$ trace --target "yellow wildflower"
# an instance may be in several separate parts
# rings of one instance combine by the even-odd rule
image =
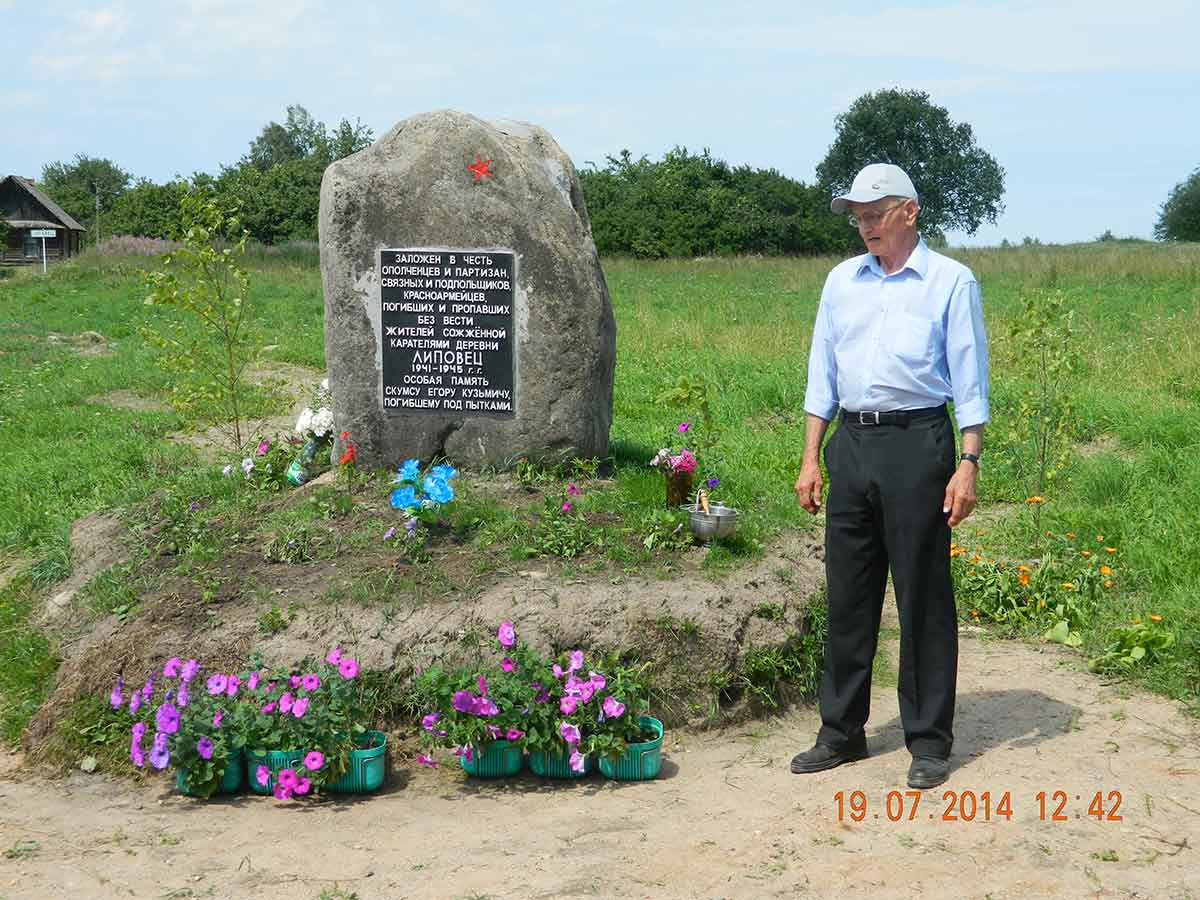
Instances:
[[[1150,614],[1149,619],[1153,622],[1158,622],[1162,621],[1162,616],[1155,614]]]
[[[1068,590],[1074,589],[1075,585],[1071,582],[1067,581],[1062,583],[1062,588]]]
[[[1104,547],[1105,552],[1111,554],[1115,554],[1117,548],[1113,547],[1109,547]]]
[[[1037,495],[1033,495],[1035,496],[1028,497],[1025,502],[1028,504],[1040,504],[1045,502],[1044,497]]]
[[[1112,572],[1112,568],[1106,565],[1101,565],[1099,568],[1099,573],[1104,576],[1109,576]]]

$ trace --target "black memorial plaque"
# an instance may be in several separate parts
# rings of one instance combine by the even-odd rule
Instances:
[[[514,253],[488,251],[382,249],[380,263],[383,387],[383,404],[386,413],[413,414],[425,413],[457,417],[481,416],[507,418],[515,416],[513,335]]]

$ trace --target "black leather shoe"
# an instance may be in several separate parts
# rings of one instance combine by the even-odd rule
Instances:
[[[790,766],[791,772],[795,774],[808,774],[827,770],[852,761],[864,759],[868,756],[865,735],[847,743],[843,749],[839,750],[818,742],[809,750],[796,755],[792,760]]]
[[[909,787],[920,789],[932,788],[942,784],[947,781],[949,773],[949,765],[948,760],[933,757],[922,756],[914,757],[907,775],[907,783]]]

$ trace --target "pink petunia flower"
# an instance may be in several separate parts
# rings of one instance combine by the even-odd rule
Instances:
[[[297,774],[292,768],[283,768],[276,774],[276,783],[290,789],[294,788],[298,780]]]
[[[304,795],[308,794],[311,788],[311,780],[305,777],[299,777],[293,790],[296,795]]]
[[[437,762],[428,755],[418,753],[415,758],[417,762],[431,768],[437,768]]]
[[[562,512],[568,512],[572,507],[570,501],[564,501],[561,508]]]
[[[279,698],[278,707],[281,713],[286,713],[290,712],[295,698],[293,696],[290,692],[286,692]]]
[[[338,665],[342,658],[341,650],[339,646],[329,652],[326,657],[326,662],[332,665]]]
[[[323,754],[320,751],[314,750],[306,754],[303,761],[306,768],[311,771],[317,771],[323,766],[324,760]]]
[[[256,452],[256,456],[262,456],[266,454],[269,448],[269,442],[267,439],[263,439],[257,447]]]
[[[579,728],[572,724],[565,722],[561,722],[559,729],[560,735],[568,744],[573,745],[578,744],[581,739],[581,734]]]
[[[343,657],[338,664],[339,673],[343,679],[350,680],[357,676],[359,669],[357,662],[353,658]]]
[[[569,483],[566,489],[567,494],[574,496],[580,496],[582,492],[578,486],[574,483]]]
[[[273,790],[273,796],[278,800],[287,800],[291,798],[292,794],[292,790],[277,782]]]
[[[256,782],[261,786],[265,786],[268,784],[270,776],[270,772],[267,766],[259,764],[257,767],[255,775]]]
[[[214,714],[212,720],[212,728],[219,728],[223,717],[222,711],[218,710]]]
[[[568,672],[574,672],[580,670],[583,666],[583,662],[584,656],[582,651],[577,649],[573,651],[569,654],[569,659]]]
[[[440,719],[440,713],[435,712],[422,717],[422,726],[424,730],[431,733],[434,731],[434,727]]]
[[[264,704],[261,708],[261,713],[265,714],[269,714],[273,713],[276,709],[277,705],[275,701],[271,701]]]
[[[616,718],[622,715],[626,709],[625,705],[616,700],[612,695],[606,697],[602,704],[603,714],[609,718]]]
[[[574,772],[583,773],[586,767],[586,758],[580,751],[574,750],[571,754],[569,760],[570,767]]]
[[[677,427],[677,432],[681,434],[685,433],[689,430],[690,424],[687,422],[681,422]]]
[[[223,674],[218,673],[211,676],[207,679],[206,686],[209,694],[214,696],[225,692],[228,682],[227,676]]]
[[[320,685],[320,678],[315,674],[307,674],[301,679],[301,683],[304,690],[311,692],[317,690]]]
[[[515,642],[515,629],[512,621],[506,620],[499,627],[497,633],[497,638],[502,647],[509,648],[513,646]]]
[[[564,674],[563,670],[560,665],[554,664],[552,667],[552,673],[556,679],[561,679]]]
[[[259,673],[255,671],[249,675],[247,682],[247,688],[252,691],[257,689],[259,681]]]
[[[569,696],[565,696],[560,699],[560,711],[565,715],[572,715],[576,710],[578,703],[576,698]]]
[[[305,697],[293,700],[291,714],[297,719],[302,718],[306,713],[310,702],[309,698]]]
[[[512,741],[518,740],[524,736],[525,732],[516,728],[509,728],[507,731],[505,736],[507,740]]]
[[[501,661],[500,666],[503,672],[513,672],[517,668],[515,663],[511,658],[505,657]]]
[[[164,677],[172,678],[177,677],[180,671],[181,661],[178,657],[171,657],[165,664],[163,670]]]
[[[484,676],[481,674],[477,676],[477,686],[478,692],[481,697],[486,697],[488,692],[488,686]]]

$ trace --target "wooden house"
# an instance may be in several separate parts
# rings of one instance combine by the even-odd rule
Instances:
[[[54,263],[79,253],[82,249],[85,228],[36,187],[32,180],[11,175],[0,180],[0,217],[8,226],[8,239],[0,249],[0,265],[29,265],[42,263],[43,236],[52,230],[53,236],[44,237],[47,263]]]

